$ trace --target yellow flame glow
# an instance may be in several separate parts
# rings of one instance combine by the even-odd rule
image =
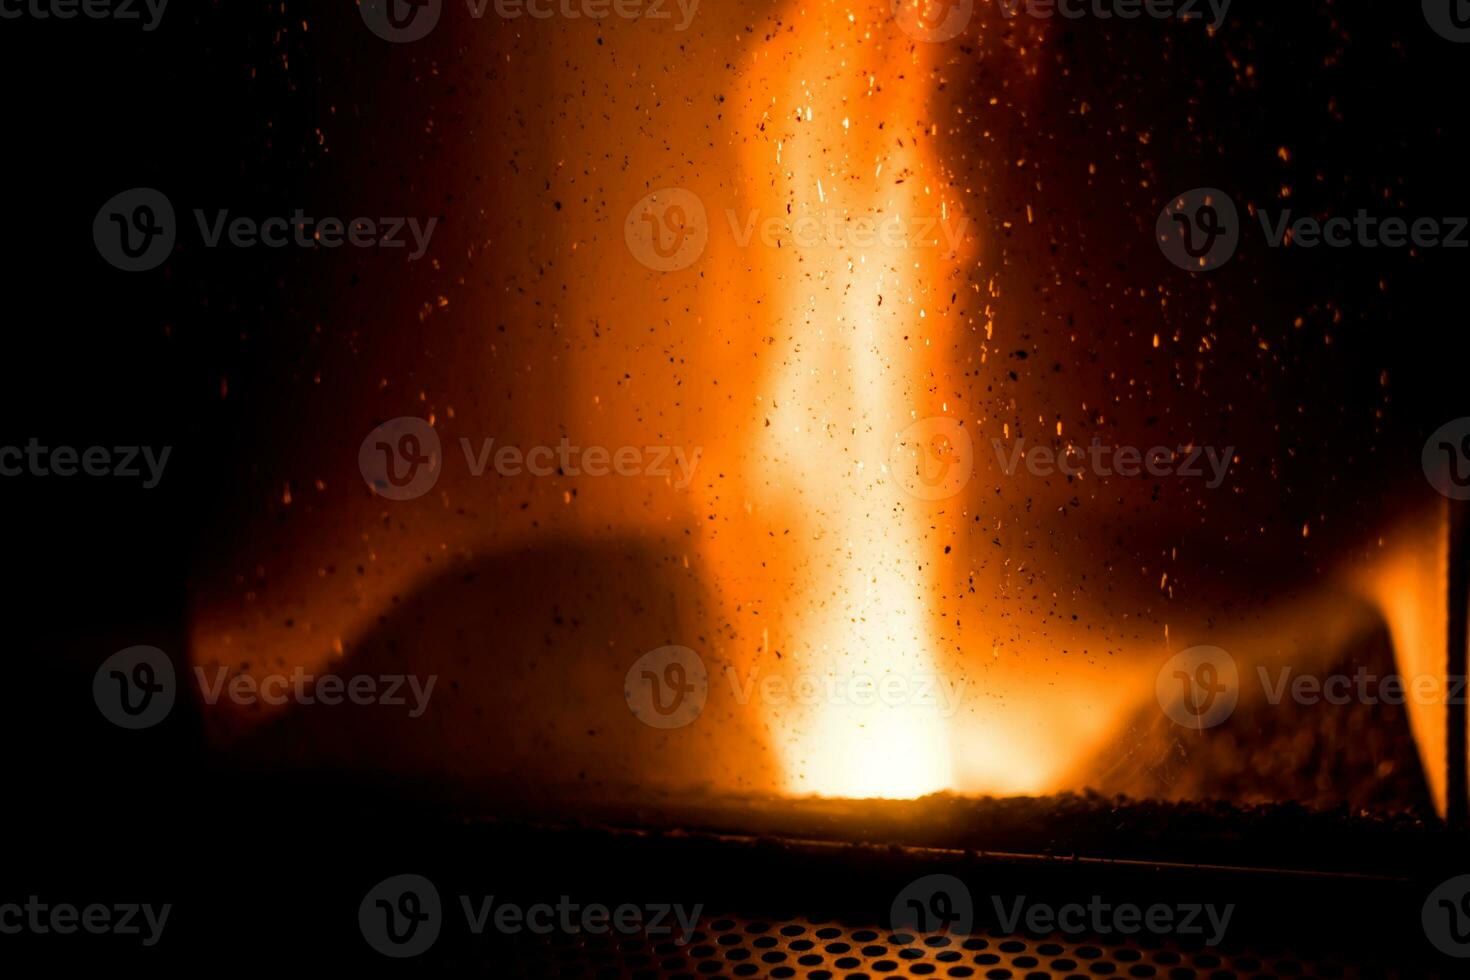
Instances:
[[[921,417],[936,414],[925,386],[927,334],[938,326],[925,310],[930,287],[944,284],[933,265],[956,258],[955,216],[932,181],[935,170],[926,152],[924,51],[895,30],[886,1],[854,6],[822,1],[793,11],[795,42],[777,40],[764,51],[750,79],[751,104],[767,106],[743,163],[760,195],[761,215],[779,215],[770,268],[782,355],[761,384],[768,421],[749,452],[770,479],[759,492],[758,506],[800,515],[801,538],[788,552],[792,578],[779,617],[796,661],[790,669],[838,694],[781,713],[776,736],[790,791],[859,798],[908,798],[951,787],[953,776],[945,719],[918,689],[939,682],[928,618],[934,592],[919,500],[907,494],[887,462],[896,436]]]

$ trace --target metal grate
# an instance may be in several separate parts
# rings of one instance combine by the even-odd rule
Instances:
[[[1117,977],[1180,980],[1227,980],[1263,977],[1343,977],[1363,975],[1339,964],[1185,948],[1152,937],[1122,943],[1008,935],[990,931],[968,936],[912,935],[808,919],[771,921],[730,917],[703,919],[687,946],[664,939],[559,934],[529,939],[518,945],[512,976],[654,980],[708,980],[715,978],[806,978],[810,980],[873,980],[885,977],[970,977],[990,980]]]

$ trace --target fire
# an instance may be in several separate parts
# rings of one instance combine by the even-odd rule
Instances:
[[[765,423],[745,447],[746,461],[766,479],[748,485],[747,505],[758,516],[797,524],[779,554],[790,575],[769,598],[792,658],[783,668],[834,693],[815,704],[794,706],[772,718],[789,791],[831,796],[909,798],[953,786],[954,777],[942,699],[919,693],[942,689],[930,623],[936,586],[921,483],[915,496],[905,453],[894,454],[895,440],[917,422],[946,413],[931,397],[933,376],[925,351],[945,325],[938,311],[966,257],[965,222],[950,197],[932,148],[933,124],[926,120],[931,45],[916,44],[894,26],[889,3],[818,3],[794,8],[791,31],[760,50],[748,74],[746,99],[761,110],[741,162],[757,214],[778,216],[764,269],[779,355],[758,383]]]
[[[1377,604],[1392,637],[1398,668],[1405,678],[1438,677],[1442,674],[1448,633],[1442,597],[1446,594],[1446,530],[1438,512],[1428,508],[1415,520],[1404,522],[1385,538],[1396,543],[1385,549],[1382,559],[1358,579],[1360,589]],[[1447,807],[1446,769],[1446,714],[1444,704],[1429,704],[1411,697],[1407,701],[1413,731],[1428,784],[1441,814]]]
[[[1279,599],[1245,577],[1278,547],[1308,572],[1318,567],[1264,533],[1276,488],[1265,478],[1206,497],[1184,483],[1155,505],[1150,482],[1084,473],[1076,481],[1008,472],[1010,454],[1146,438],[1157,406],[1253,443],[1256,473],[1280,424],[1272,402],[1246,414],[1180,372],[1223,375],[1240,361],[1178,355],[1179,332],[1127,325],[1119,295],[1151,277],[1152,241],[1099,236],[1074,206],[1110,187],[1050,129],[1069,100],[1043,81],[1054,63],[1044,22],[974,5],[883,0],[772,0],[759,6],[711,5],[678,39],[638,22],[583,22],[563,30],[436,38],[456,63],[509,65],[485,83],[493,97],[447,100],[464,114],[420,192],[424,213],[455,200],[459,241],[408,277],[382,257],[384,290],[343,292],[336,319],[375,327],[327,359],[338,388],[268,447],[228,509],[239,538],[214,550],[194,596],[191,663],[241,674],[406,673],[444,677],[431,712],[412,722],[373,712],[348,727],[337,714],[274,705],[211,705],[204,717],[230,737],[286,715],[305,727],[288,741],[305,762],[411,773],[506,799],[535,783],[574,798],[716,793],[906,799],[940,790],[1003,795],[1067,791],[1145,769],[1134,729],[1160,718],[1155,679],[1170,656],[1203,642],[1229,649],[1249,678],[1262,663],[1322,670],[1366,626],[1329,597]],[[1367,585],[1413,671],[1435,671],[1445,642],[1431,605],[1443,592],[1433,529],[1417,531]],[[708,706],[688,727],[655,731],[628,711],[625,676],[641,655],[686,646],[708,667]],[[356,454],[366,435],[402,416],[420,420],[441,439],[443,469],[420,498],[388,501],[370,490]],[[649,447],[683,466],[614,479],[583,472],[501,475],[477,465],[490,438],[500,447]],[[1416,707],[1412,721],[1440,798],[1443,715]],[[1108,293],[1085,283],[1089,241],[1122,250]],[[1185,797],[1207,783],[1168,783],[1169,769],[1138,792]],[[626,219],[653,242],[651,256],[634,250]],[[1314,524],[1306,545],[1322,550],[1334,526]],[[543,71],[558,64],[597,66],[595,73]]]

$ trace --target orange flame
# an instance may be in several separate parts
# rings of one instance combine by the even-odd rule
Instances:
[[[819,703],[774,708],[771,720],[789,791],[851,797],[912,797],[950,787],[954,779],[930,618],[934,604],[933,543],[925,540],[925,486],[896,465],[913,458],[893,449],[900,434],[949,407],[933,399],[927,350],[945,327],[940,300],[969,258],[968,222],[952,200],[932,146],[936,126],[926,118],[932,45],[915,44],[895,27],[888,3],[821,3],[795,8],[792,29],[755,53],[745,79],[749,139],[740,160],[751,195],[746,230],[761,237],[761,270],[773,312],[774,361],[760,378],[756,397],[764,422],[743,447],[746,507],[776,545],[765,564],[783,570],[761,588],[777,624],[762,653],[767,666],[773,641],[786,676],[829,692]],[[717,556],[724,569],[751,561],[749,544],[736,540]]]

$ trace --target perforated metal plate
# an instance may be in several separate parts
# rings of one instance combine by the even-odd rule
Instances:
[[[1042,978],[1155,977],[1171,980],[1222,980],[1263,977],[1346,977],[1363,975],[1340,964],[1183,948],[1153,938],[1125,944],[1028,937],[986,932],[964,937],[896,934],[889,931],[807,919],[771,921],[718,916],[703,919],[687,946],[661,938],[566,935],[528,938],[519,945],[513,976],[655,980],[714,978],[808,978],[812,980],[868,980],[885,977],[972,977],[993,980],[1038,980]]]

